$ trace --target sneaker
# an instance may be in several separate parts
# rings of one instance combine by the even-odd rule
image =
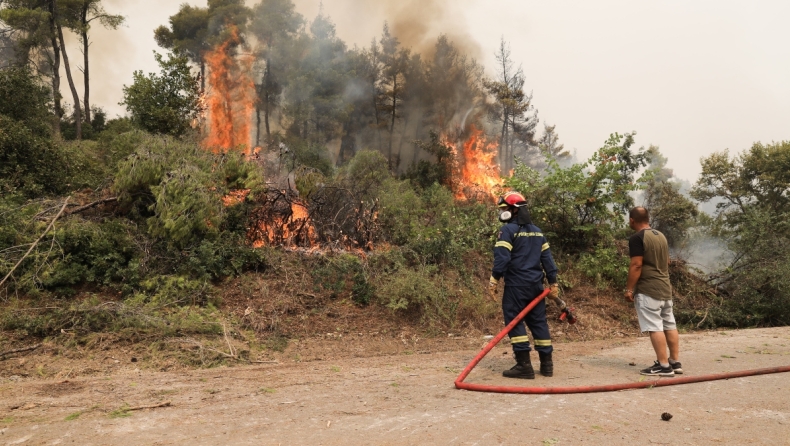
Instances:
[[[658,361],[655,361],[653,366],[647,368],[640,371],[640,374],[649,376],[653,376],[672,377],[675,373],[671,366],[666,367],[662,367]]]
[[[670,365],[673,370],[675,374],[683,374],[683,370],[680,362],[676,362],[674,363],[670,363]]]

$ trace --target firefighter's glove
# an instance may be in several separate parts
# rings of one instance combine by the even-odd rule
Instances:
[[[487,293],[488,298],[494,302],[498,302],[498,298],[497,289],[498,280],[496,279],[492,276],[493,277],[490,277]]]
[[[551,299],[555,299],[559,298],[559,287],[558,283],[554,283],[549,285],[550,287],[550,291],[548,295]]]

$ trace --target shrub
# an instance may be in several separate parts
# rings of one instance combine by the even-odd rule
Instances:
[[[596,286],[600,289],[604,289],[610,287],[617,289],[624,289],[626,284],[630,262],[629,257],[622,252],[613,243],[603,243],[597,244],[591,253],[582,253],[579,258],[578,267],[586,276],[594,280]]]
[[[56,194],[67,189],[66,184],[68,172],[68,161],[64,155],[53,142],[46,137],[40,136],[20,122],[0,114],[0,191],[4,194],[18,194],[29,198],[33,198],[45,194]]]
[[[337,298],[348,293],[353,301],[361,305],[367,305],[370,301],[374,293],[372,285],[368,282],[366,274],[362,263],[358,257],[350,254],[344,254],[337,256],[329,257],[325,259],[325,264],[315,270],[317,282],[323,289],[330,291],[330,298]]]
[[[548,167],[543,175],[522,163],[518,163],[513,176],[505,181],[506,185],[522,193],[527,199],[533,220],[548,236],[553,246],[566,253],[577,253],[584,252],[613,230],[623,226],[625,213],[633,206],[633,199],[629,193],[640,188],[634,174],[646,164],[646,156],[643,152],[633,153],[630,149],[634,142],[633,134],[620,135],[615,132],[606,142],[587,162],[574,164],[566,168],[561,167],[553,158],[547,158]]]

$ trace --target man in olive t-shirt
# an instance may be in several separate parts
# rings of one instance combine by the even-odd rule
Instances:
[[[626,288],[624,295],[628,301],[634,302],[639,321],[640,331],[649,333],[657,358],[653,366],[641,370],[640,374],[652,376],[672,376],[683,373],[679,359],[679,338],[672,309],[672,292],[669,276],[669,253],[668,244],[664,235],[649,226],[649,213],[644,207],[635,207],[630,211],[629,225],[636,233],[629,238],[630,264]]]

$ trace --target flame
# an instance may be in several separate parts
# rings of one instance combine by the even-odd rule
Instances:
[[[308,209],[302,202],[292,202],[290,208],[290,214],[259,221],[248,233],[248,239],[252,240],[252,246],[258,248],[269,245],[295,246],[297,242],[301,245],[306,245],[313,249],[319,249],[315,228],[310,218]],[[301,235],[302,239],[297,240]]]
[[[468,194],[482,193],[496,201],[495,191],[503,184],[496,158],[499,144],[495,141],[488,141],[482,129],[478,129],[475,125],[471,125],[469,137],[462,145],[462,150],[459,155],[457,144],[444,139],[444,144],[451,148],[455,162],[455,178],[452,186],[457,200],[468,200]]]
[[[223,205],[227,207],[235,205],[243,202],[250,193],[250,189],[239,189],[235,190],[232,190],[226,195],[221,198]]]
[[[230,30],[229,38],[206,54],[204,58],[209,74],[207,79],[209,88],[205,98],[208,111],[208,134],[203,143],[205,147],[215,151],[225,151],[243,145],[248,147],[251,137],[251,120],[256,99],[254,83],[250,74],[253,61],[252,55],[242,56],[233,55],[234,49],[242,43],[238,31],[235,27]]]

